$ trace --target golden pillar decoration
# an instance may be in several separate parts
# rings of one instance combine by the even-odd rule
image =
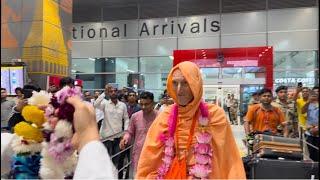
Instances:
[[[22,0],[1,0],[2,9],[1,18],[2,22],[1,33],[1,53],[1,61],[4,62],[19,58],[28,65],[28,74],[32,76],[41,76],[45,77],[49,75],[68,76],[71,53],[70,45],[71,39],[72,15],[72,0],[30,0],[26,1]]]

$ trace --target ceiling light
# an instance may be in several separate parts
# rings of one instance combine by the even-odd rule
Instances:
[[[90,59],[88,60],[95,61],[95,59],[93,58],[87,58]]]

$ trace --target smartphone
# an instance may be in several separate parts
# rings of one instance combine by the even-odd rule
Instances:
[[[302,82],[298,82],[298,87],[302,87],[303,86]]]

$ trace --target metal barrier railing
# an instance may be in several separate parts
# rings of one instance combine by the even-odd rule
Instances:
[[[129,166],[132,162],[133,161],[130,161],[120,169],[119,168],[118,173],[122,171]]]
[[[301,146],[302,144],[303,154],[303,158],[306,160],[311,160],[309,152],[309,148],[313,148],[318,151],[319,154],[319,147],[317,147],[310,143],[306,141],[305,137],[303,136],[304,137],[300,138]]]
[[[102,142],[106,142],[104,141],[110,140],[114,138],[118,138],[118,137],[123,135],[124,133],[124,131],[122,131],[117,133],[116,133],[112,135],[108,136],[104,138],[101,138],[100,141]]]
[[[310,143],[306,141],[303,142],[305,143],[311,147],[317,150],[318,151],[319,151],[319,147],[317,147]]]
[[[126,148],[111,156],[111,160],[112,159],[117,156],[131,148],[132,148],[133,145],[131,145]]]
[[[314,146],[314,145],[309,143],[309,142],[306,141],[305,132],[305,131],[300,125],[298,129],[299,134],[299,138],[302,146],[303,152],[303,158],[306,159],[310,160],[311,159],[310,156],[308,148],[310,147],[315,149],[315,150],[319,151],[319,147]]]
[[[123,176],[125,176],[127,170],[128,172],[129,170],[129,168],[132,162],[130,159],[128,159],[126,164],[125,164],[120,168],[118,169],[118,173],[121,173],[119,172],[124,171]],[[107,137],[103,138],[100,139],[101,142],[104,142],[108,140],[111,140],[115,138],[121,137],[124,133],[124,131],[121,131],[123,132],[116,133]],[[121,155],[121,154],[125,153],[130,150],[133,146],[134,145],[129,145],[129,146],[115,154],[109,157],[112,159],[116,157]],[[122,179],[125,177],[120,178]],[[127,157],[126,155],[125,158]]]

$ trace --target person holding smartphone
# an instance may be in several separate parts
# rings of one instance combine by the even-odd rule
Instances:
[[[31,97],[32,96],[32,92],[35,91],[39,92],[41,90],[38,86],[29,84],[23,87],[22,92],[23,95],[22,96],[23,98],[18,100],[17,104],[12,109],[12,111],[10,117],[8,121],[8,130],[12,132],[13,134],[13,127],[20,122],[25,120],[21,114],[21,112],[24,106],[26,106],[28,102],[27,103],[27,99]]]
[[[306,126],[307,114],[302,112],[302,109],[308,101],[309,97],[309,91],[310,91],[308,87],[303,87],[301,82],[299,82],[296,91],[296,95],[295,93],[294,99],[296,103],[298,118],[298,124],[300,128],[299,128],[301,132],[300,131],[300,136],[306,130]],[[301,97],[299,97],[299,95],[301,92]]]

